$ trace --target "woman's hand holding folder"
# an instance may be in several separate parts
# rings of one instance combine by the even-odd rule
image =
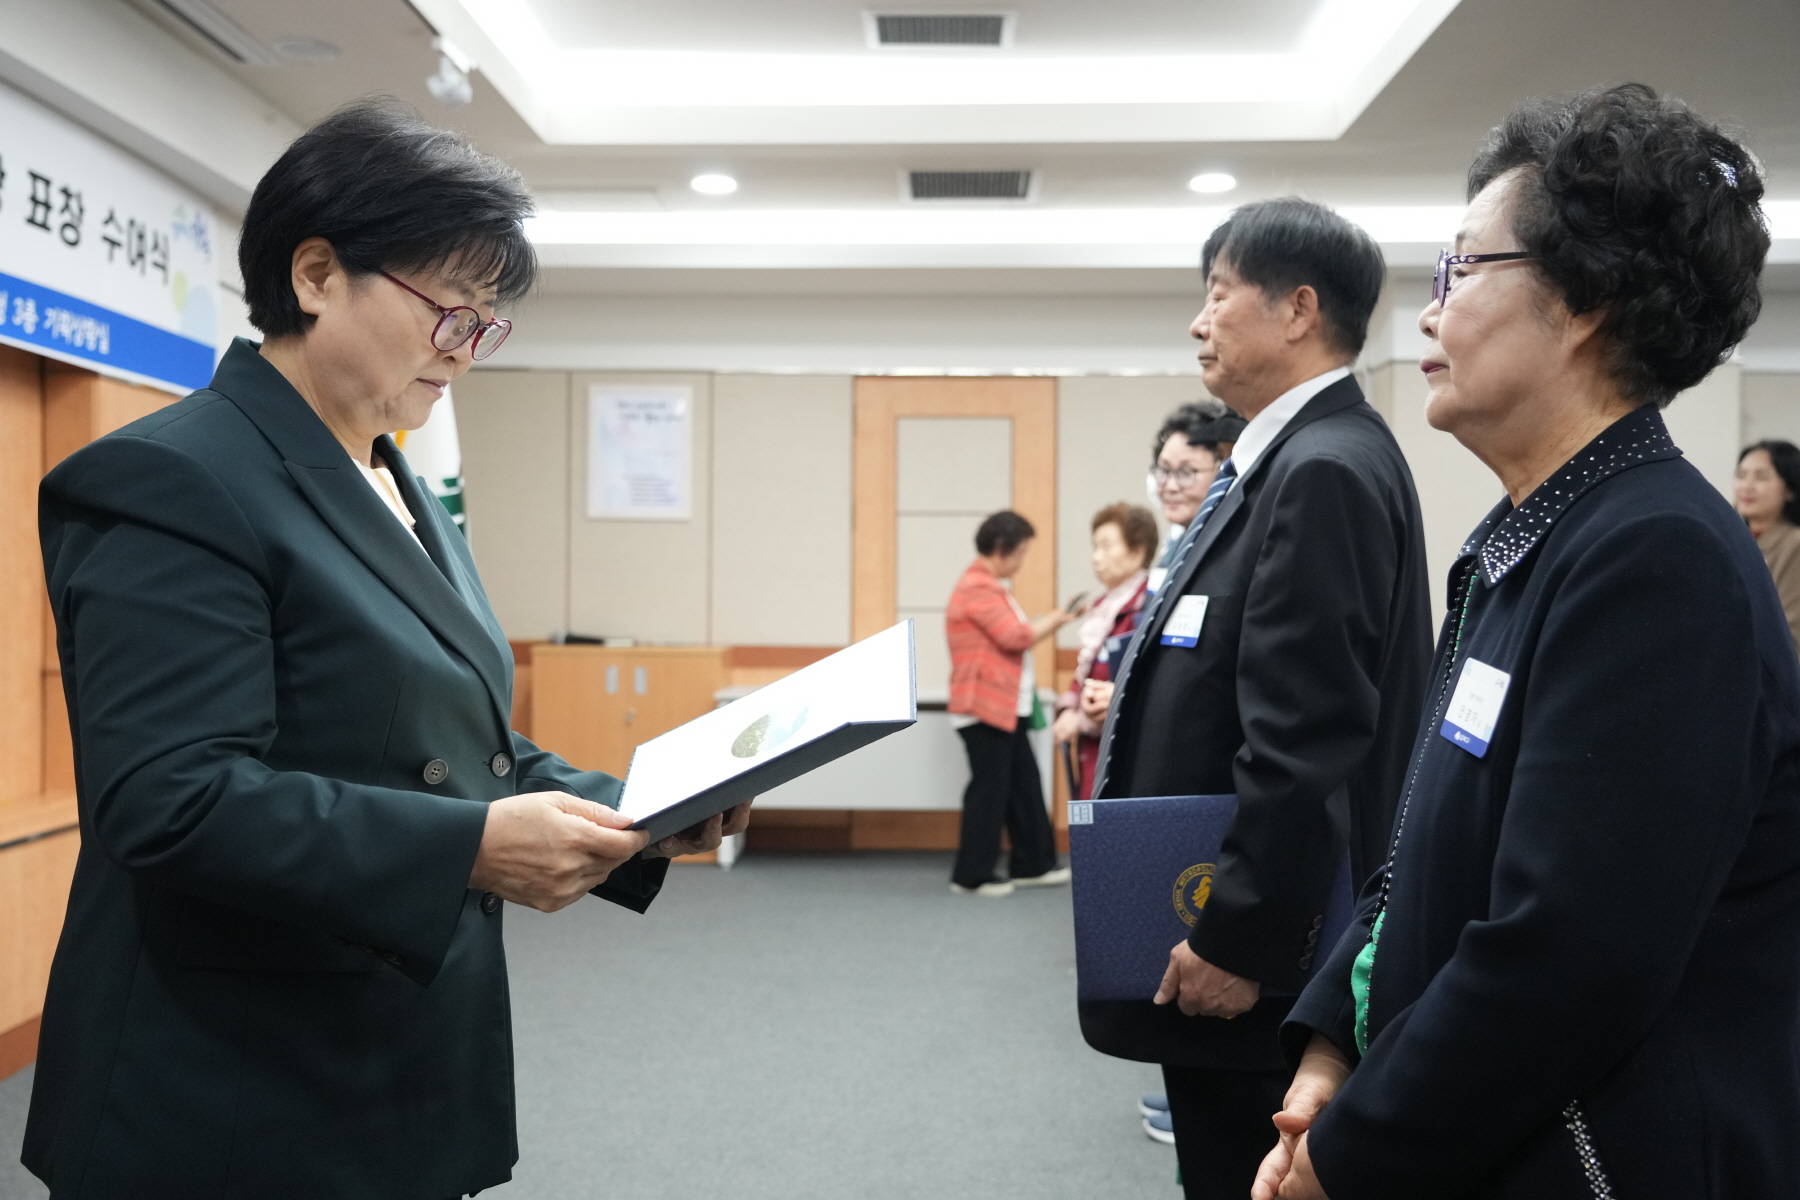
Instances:
[[[749,800],[680,832],[662,839],[644,851],[644,858],[672,858],[684,855],[709,852],[718,849],[724,838],[743,832],[749,824],[750,808],[755,800]]]
[[[489,805],[480,846],[470,874],[469,887],[493,892],[505,900],[552,913],[574,902],[605,881],[611,872],[646,848],[648,834],[628,829],[630,819],[601,804],[562,792],[527,792],[494,801]]]

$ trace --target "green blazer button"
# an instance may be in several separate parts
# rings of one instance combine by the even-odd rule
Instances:
[[[489,765],[492,772],[496,777],[505,777],[512,769],[512,761],[506,753],[498,752],[491,759]]]
[[[422,773],[422,777],[427,784],[435,786],[441,784],[448,778],[450,771],[447,763],[441,759],[433,759],[426,764]]]

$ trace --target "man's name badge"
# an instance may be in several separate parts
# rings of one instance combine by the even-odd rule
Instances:
[[[1162,629],[1161,644],[1167,646],[1192,647],[1196,645],[1205,618],[1209,597],[1202,595],[1182,595]]]
[[[1477,758],[1485,756],[1510,683],[1510,675],[1475,659],[1466,660],[1440,730],[1442,736]]]

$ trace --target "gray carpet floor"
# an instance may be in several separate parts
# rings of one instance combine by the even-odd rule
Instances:
[[[1023,890],[1004,900],[957,897],[947,892],[947,854],[867,854],[841,857],[750,856],[731,871],[678,866],[662,896],[644,917],[592,899],[552,916],[509,906],[507,938],[513,984],[521,1156],[512,1183],[483,1194],[483,1200],[1111,1200],[1176,1198],[1174,1151],[1144,1137],[1134,1105],[1139,1093],[1161,1089],[1156,1068],[1102,1057],[1083,1045],[1076,1024],[1068,889]],[[18,1146],[30,1084],[29,1070],[0,1083],[0,1145]],[[40,1200],[46,1193],[6,1155],[0,1163],[0,1200]]]

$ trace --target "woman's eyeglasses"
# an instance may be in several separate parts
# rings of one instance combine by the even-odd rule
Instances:
[[[1435,301],[1440,306],[1445,303],[1451,288],[1450,270],[1453,266],[1476,263],[1521,260],[1533,257],[1530,253],[1522,251],[1467,255],[1453,255],[1447,250],[1442,250],[1439,257],[1433,283],[1433,293]]]
[[[1173,471],[1159,464],[1152,467],[1151,473],[1158,487],[1165,486],[1172,481],[1184,490],[1192,487],[1200,477],[1201,472],[1190,466],[1185,465]]]
[[[511,322],[504,319],[483,322],[475,309],[466,306],[444,307],[388,273],[381,270],[382,276],[442,314],[430,338],[435,348],[445,352],[453,351],[473,339],[471,358],[482,360],[492,355],[506,339],[512,327]]]

